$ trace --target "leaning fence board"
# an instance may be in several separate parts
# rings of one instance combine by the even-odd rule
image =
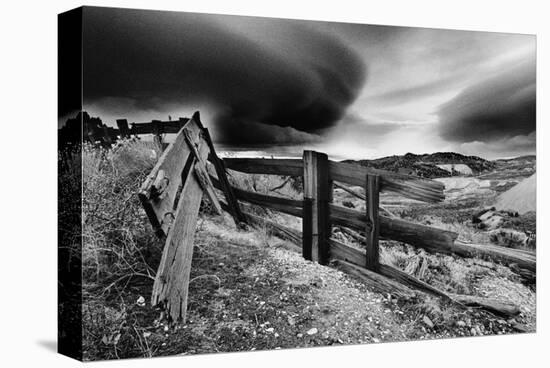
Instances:
[[[155,166],[142,185],[138,193],[139,197],[157,236],[162,237],[168,235],[168,230],[174,217],[174,212],[176,196],[178,189],[182,183],[182,171],[192,169],[185,166],[188,161],[187,158],[190,153],[190,149],[186,143],[183,129],[189,129],[194,137],[198,139],[199,131],[199,127],[193,119],[178,133],[175,139],[164,152]],[[161,194],[154,185],[158,175],[163,175],[165,184]]]
[[[206,168],[206,160],[202,158],[198,150],[199,142],[206,144],[202,138],[201,133],[199,136],[200,141],[194,138],[191,129],[183,128],[184,137],[188,146],[195,157],[194,170],[199,183],[208,197],[216,213],[221,215],[221,209],[212,184]]]
[[[206,142],[209,145],[210,151],[208,159],[214,166],[220,184],[220,188],[223,192],[230,210],[229,213],[233,216],[235,223],[239,226],[246,221],[245,216],[243,215],[233,190],[228,180],[225,166],[222,160],[218,157],[211,137],[207,128],[203,129]]]
[[[193,241],[199,209],[203,194],[203,189],[197,177],[191,172],[187,172],[184,178],[184,182],[175,213],[173,226],[169,230],[162,256],[153,287],[151,301],[153,306],[161,304],[173,321],[185,320],[187,307],[188,287],[193,251]],[[201,139],[201,145],[198,149],[199,157],[207,158],[208,146]],[[188,155],[187,161],[191,163],[185,166],[191,166],[198,159],[193,155]]]

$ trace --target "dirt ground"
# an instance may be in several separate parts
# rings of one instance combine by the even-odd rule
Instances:
[[[231,225],[231,220],[226,217],[221,219],[202,218],[198,226],[189,293],[187,324],[171,325],[163,318],[160,310],[150,306],[139,297],[149,298],[150,288],[147,284],[130,286],[122,297],[124,306],[121,327],[102,339],[94,358],[170,355],[294,348],[340,344],[374,343],[510,333],[534,330],[534,325],[525,328],[525,315],[509,321],[479,310],[459,308],[435,299],[420,300],[404,303],[387,294],[375,293],[364,284],[332,267],[323,266],[304,260],[287,242],[258,231],[240,232]],[[508,285],[491,285],[481,283],[479,287],[485,288],[488,295]],[[531,302],[522,307],[527,316],[535,311],[527,311]],[[522,295],[527,301],[534,295]]]

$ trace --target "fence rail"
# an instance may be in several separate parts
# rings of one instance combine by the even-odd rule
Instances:
[[[369,168],[354,164],[339,162],[328,160],[329,180],[345,183],[351,185],[364,187],[367,174],[368,175],[380,176],[380,191],[390,191],[411,199],[427,202],[439,202],[445,199],[443,192],[444,185],[439,182],[414,176],[395,173],[387,171]],[[304,167],[303,160],[297,159],[271,159],[249,158],[223,158],[227,168],[238,171],[251,174],[266,174],[290,176],[303,176]]]

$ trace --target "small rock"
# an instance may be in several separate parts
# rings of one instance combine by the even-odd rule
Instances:
[[[289,316],[287,320],[288,324],[292,326],[294,326],[296,322],[294,318],[290,316]]]
[[[467,324],[463,321],[460,321],[456,322],[456,325],[459,327],[465,327],[466,325]]]
[[[372,338],[374,343],[379,343],[380,341],[380,340],[376,338]]]
[[[433,328],[434,326],[433,322],[426,316],[423,317],[423,321],[429,328]]]
[[[312,335],[314,335],[318,333],[318,329],[316,328],[312,328],[306,332],[308,333],[307,334],[311,336]]]
[[[325,286],[326,284],[323,278],[319,276],[315,276],[314,278],[310,280],[310,283],[312,286],[321,287]]]
[[[274,331],[274,328],[270,327],[272,328],[268,328],[267,327],[266,332],[271,333]]]
[[[145,298],[143,296],[139,296],[139,297],[136,302],[137,305],[141,307],[144,307],[145,305]]]
[[[476,336],[476,329],[472,327],[470,331],[473,336]]]
[[[298,333],[297,336],[298,338],[302,338],[303,336],[303,334],[302,333]]]

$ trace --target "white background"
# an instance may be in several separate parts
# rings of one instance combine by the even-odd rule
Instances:
[[[4,367],[17,366],[46,366],[67,367],[80,364],[73,360],[56,354],[56,217],[57,39],[57,13],[83,4],[76,1],[39,2],[6,0],[1,4],[0,41],[1,134],[0,143],[2,165],[0,212],[1,219],[0,256],[0,365]],[[542,367],[550,349],[548,286],[548,252],[545,248],[548,232],[544,225],[548,224],[547,195],[543,190],[548,183],[548,156],[544,144],[549,138],[545,123],[548,113],[548,88],[550,68],[548,10],[544,9],[545,1],[401,1],[380,0],[375,2],[338,0],[325,3],[278,0],[269,2],[232,0],[228,1],[198,0],[192,2],[159,0],[158,1],[87,1],[85,5],[98,5],[236,14],[366,23],[526,33],[536,33],[538,38],[537,84],[538,104],[537,121],[538,189],[538,321],[536,334],[432,341],[247,353],[219,354],[95,363],[94,366],[149,367],[213,366],[236,367],[291,366],[332,366],[355,365],[367,366],[478,367]]]

